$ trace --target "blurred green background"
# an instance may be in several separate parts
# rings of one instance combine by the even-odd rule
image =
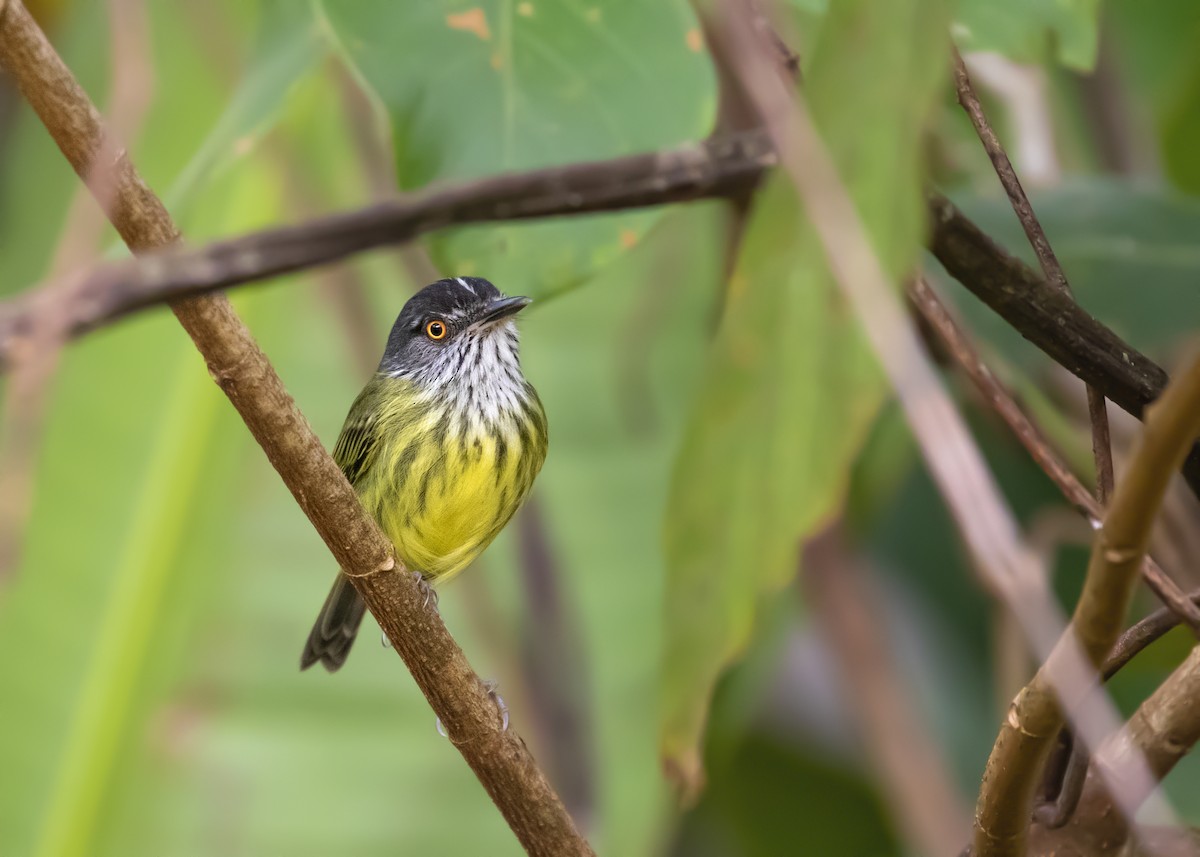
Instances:
[[[335,268],[235,291],[233,300],[319,434],[330,446],[404,299],[433,272],[480,275],[539,301],[524,317],[522,359],[550,414],[552,450],[529,509],[440,600],[442,614],[479,672],[498,681],[516,729],[528,740],[600,854],[914,854],[867,749],[815,608],[796,578],[798,544],[847,509],[847,537],[867,559],[897,677],[947,760],[964,808],[971,804],[1005,697],[991,606],[976,583],[944,511],[786,187],[773,183],[760,195],[731,278],[722,204],[437,234],[414,252],[382,251]],[[336,677],[297,671],[300,648],[335,570],[325,550],[167,312],[159,308],[70,345],[51,386],[25,530],[0,595],[0,853],[18,855],[517,854],[516,842],[369,619],[354,656]],[[717,78],[694,11],[685,1],[562,0],[141,3],[134,0],[58,0],[29,4],[87,90],[129,138],[131,156],[193,243],[367,203],[400,187],[672,146],[706,136],[717,115]],[[1006,57],[984,99],[1035,194],[1034,203],[1085,307],[1168,367],[1198,318],[1200,112],[1200,10],[1189,0],[1139,3],[896,0],[885,12],[861,0],[793,0],[782,7],[804,56],[814,110],[893,274],[919,260],[921,165],[990,232],[1027,258],[1020,233],[949,87],[941,52],[948,27],[964,49]],[[8,295],[122,249],[78,195],[78,182],[32,113],[0,76],[0,290]],[[1086,473],[1081,391],[953,285],[945,286],[997,365]],[[1064,504],[1002,428],[967,395],[960,397],[1014,507],[1033,532],[1052,531]],[[1187,650],[1173,635],[1121,674],[1116,698],[1129,711]],[[1180,814],[1200,824],[1200,766],[1185,762],[1167,782]],[[1057,551],[1063,600],[1077,589],[1085,551]],[[1029,79],[1034,87],[1009,100],[1002,83]]]

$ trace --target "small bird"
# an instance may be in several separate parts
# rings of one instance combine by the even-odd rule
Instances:
[[[406,303],[393,326],[377,372],[354,401],[332,454],[368,511],[392,541],[400,559],[428,585],[442,583],[460,572],[490,544],[522,504],[543,464],[548,446],[547,420],[539,397],[521,370],[514,315],[532,302],[528,297],[505,297],[490,281],[472,276],[442,279],[423,288]],[[347,659],[366,607],[344,575],[339,574],[311,631],[301,659],[302,671],[319,661],[329,672],[337,671]]]

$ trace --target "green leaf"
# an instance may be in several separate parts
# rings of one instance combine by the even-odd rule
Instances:
[[[1191,194],[1200,194],[1200,165],[1196,156],[1197,148],[1200,144],[1200,57],[1195,57],[1178,85],[1178,89],[1162,117],[1160,138],[1164,169],[1169,179],[1179,188]],[[1195,33],[1200,36],[1200,26]]]
[[[697,23],[684,0],[638,3],[547,2],[543,0],[495,0],[398,3],[387,0],[364,0],[355,3],[329,2],[322,6],[346,53],[386,107],[393,131],[398,179],[403,188],[418,188],[438,179],[471,177],[649,150],[698,138],[710,128],[715,102],[712,74]],[[430,240],[436,263],[449,273],[487,275],[507,290],[542,295],[576,285],[638,241],[657,215],[643,212],[540,224],[458,230]]]
[[[700,742],[714,682],[751,639],[758,599],[781,588],[794,574],[799,542],[830,518],[844,497],[850,468],[882,396],[882,379],[854,318],[830,279],[820,245],[789,184],[779,176],[762,191],[750,223],[707,370],[707,383],[696,406],[677,464],[666,525],[667,580],[661,750],[668,766],[690,790],[701,782]],[[942,47],[948,16],[945,3],[907,0],[879,4],[853,0],[832,5],[807,76],[812,109],[889,272],[899,278],[915,264],[921,234],[919,141],[943,72]]]
[[[1098,23],[1100,0],[961,0],[953,33],[962,51],[995,51],[1021,63],[1041,63],[1053,57],[1066,66],[1082,71],[1089,71],[1095,63],[1098,40]]]

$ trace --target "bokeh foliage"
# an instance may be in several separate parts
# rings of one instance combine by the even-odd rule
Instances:
[[[778,181],[760,196],[732,282],[722,283],[724,223],[718,204],[558,223],[468,229],[431,238],[426,246],[437,264],[543,298],[526,320],[523,359],[551,414],[552,453],[537,487],[586,654],[597,790],[588,830],[601,854],[902,853],[835,686],[796,667],[797,653],[814,651],[803,604],[786,591],[800,538],[837,512],[849,483],[855,532],[878,560],[902,636],[896,653],[970,798],[995,727],[987,610],[900,421],[890,407],[872,424],[882,393],[847,307],[835,296],[795,201]],[[7,854],[518,854],[517,845],[395,659],[367,630],[347,668],[334,678],[295,671],[300,646],[333,572],[324,550],[166,312],[155,311],[72,345],[55,384],[24,560],[0,601],[0,848]],[[389,125],[401,187],[677,144],[706,134],[715,113],[714,76],[694,13],[683,0],[647,5],[631,1],[224,3],[149,5],[156,98],[131,155],[196,241],[368,201],[373,195],[334,69],[348,62]],[[1083,304],[1137,345],[1164,359],[1197,317],[1194,177],[1187,154],[1199,146],[1194,60],[1182,54],[1200,19],[1187,0],[1171,0],[1160,17],[1124,0],[1107,3],[1123,85],[1146,115],[1136,130],[1163,172],[1100,179],[1090,156],[1066,165],[1073,179],[1034,198]],[[793,1],[805,35],[813,107],[883,255],[899,274],[913,257],[920,227],[917,191],[926,112],[944,111],[932,128],[956,127],[951,99],[935,100],[946,6],[939,0],[895,0],[884,13],[861,0]],[[326,274],[240,291],[234,299],[320,435],[331,443],[364,375],[333,306]],[[77,181],[30,113],[19,111],[0,134],[0,290],[12,294],[46,275]],[[955,19],[962,44],[1045,65],[1062,105],[1060,134],[1087,140],[1071,72],[1094,61],[1098,2],[1008,3],[962,0]],[[531,621],[510,532],[440,601],[450,626],[482,673],[499,679],[519,729],[541,753],[518,655]],[[55,3],[51,36],[100,105],[109,90],[104,5],[96,0]],[[1045,481],[986,416],[975,415],[977,433],[1024,520],[1058,503]],[[1044,407],[1059,408],[1044,360],[968,298],[959,303],[1001,367],[1023,387],[1051,389]],[[346,266],[366,295],[378,341],[414,284],[392,253]],[[693,749],[717,682],[704,750],[711,787],[694,811],[682,816],[659,766],[664,742],[672,755]],[[955,195],[991,232],[1022,252],[1018,231],[977,149]],[[1180,641],[1168,640],[1133,668],[1119,692],[1126,707],[1170,666]],[[1196,773],[1186,764],[1169,783],[1184,815],[1200,820]],[[1063,552],[1064,593],[1078,580],[1080,555]],[[871,6],[871,28],[847,25]]]

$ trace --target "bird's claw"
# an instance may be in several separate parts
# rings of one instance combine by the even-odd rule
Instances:
[[[436,612],[438,605],[438,593],[421,572],[412,572],[419,589],[423,595],[423,607],[428,608],[431,602]]]
[[[488,680],[483,683],[485,689],[494,702],[497,708],[501,718],[501,732],[508,731],[510,721],[509,710],[503,699],[497,691],[498,683],[494,680]]]
[[[421,572],[414,571],[412,574],[423,596],[423,608],[427,608],[432,604],[435,611],[437,610],[438,602],[438,594]],[[381,645],[385,648],[392,648],[392,644],[385,632],[381,631]]]

